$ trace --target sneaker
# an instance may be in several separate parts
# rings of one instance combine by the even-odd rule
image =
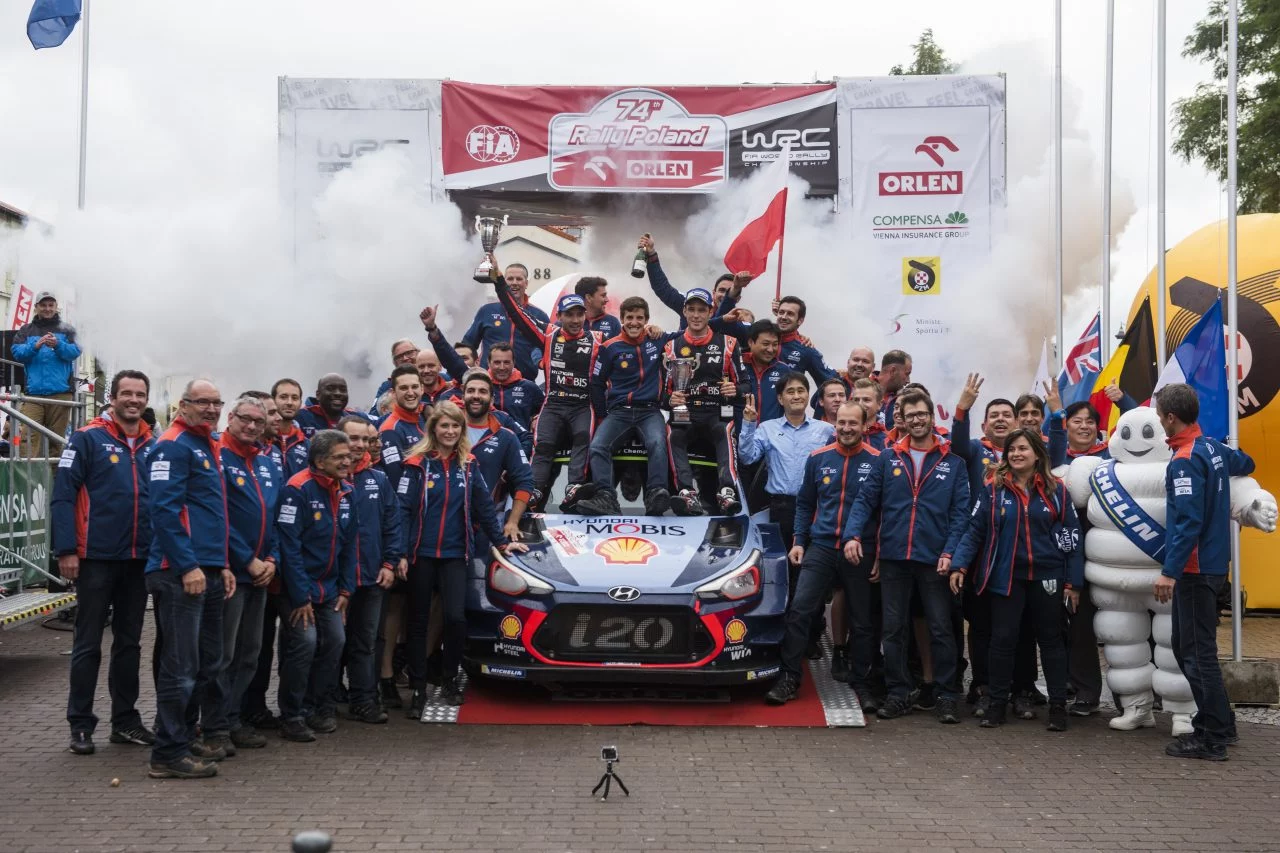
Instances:
[[[125,728],[113,730],[109,737],[109,742],[117,744],[131,744],[145,746],[153,746],[155,742],[155,737],[153,733],[141,725],[137,725]]]
[[[1052,703],[1049,707],[1047,728],[1049,731],[1060,732],[1067,730],[1068,714],[1065,703]]]
[[[231,731],[229,736],[232,744],[238,749],[255,749],[264,748],[267,743],[267,738],[251,726],[243,726]]]
[[[1224,738],[1223,743],[1228,746],[1239,745],[1240,740],[1238,732],[1234,726]]]
[[[661,516],[665,514],[671,503],[669,492],[664,488],[655,488],[648,493],[645,497],[645,514],[651,516]]]
[[[257,729],[261,729],[274,730],[280,727],[280,719],[265,708],[242,717],[242,722]]]
[[[450,706],[460,706],[464,701],[463,691],[458,679],[447,679],[441,690],[440,698],[443,703]]]
[[[696,492],[692,489],[681,489],[677,496],[671,500],[671,508],[676,516],[702,516],[704,512],[701,502]]]
[[[972,705],[976,705],[978,701],[985,691],[985,688],[974,682],[971,682],[966,695],[966,704]]]
[[[599,489],[596,483],[589,483],[570,484],[566,489],[564,497],[559,506],[561,513],[579,512],[578,505],[589,500],[596,495]]]
[[[833,648],[830,666],[830,674],[833,680],[840,682],[847,682],[850,673],[848,655],[847,649],[843,646],[837,646]]]
[[[306,743],[316,741],[315,733],[300,719],[282,720],[279,729],[282,738],[293,742]]]
[[[733,487],[727,486],[720,489],[717,495],[717,504],[722,515],[735,515],[741,511],[741,504],[736,491]]]
[[[978,698],[972,713],[974,717],[983,718],[990,713],[991,703],[989,695],[983,692]]]
[[[424,712],[427,701],[427,694],[425,689],[414,689],[409,706],[405,713],[406,718],[414,720],[420,720]]]
[[[1228,760],[1226,747],[1220,744],[1212,745],[1205,742],[1196,735],[1182,735],[1165,747],[1165,754],[1172,757],[1200,759],[1214,761],[1223,761]]]
[[[154,779],[174,778],[181,779],[205,778],[217,775],[218,769],[216,762],[201,760],[190,755],[186,755],[169,763],[150,762],[148,776]]]
[[[1032,687],[1026,694],[1032,699],[1034,706],[1047,706],[1049,703],[1048,697],[1043,693],[1041,693],[1037,687]]]
[[[620,485],[623,498],[629,502],[638,500],[644,487],[644,467],[625,466],[622,474]]]
[[[317,733],[328,734],[335,732],[338,727],[336,718],[331,712],[315,713],[306,719],[306,726]]]
[[[859,704],[864,714],[874,714],[878,711],[880,706],[874,694],[868,689],[864,687],[855,687],[853,688]]]
[[[1088,717],[1098,712],[1100,706],[1098,702],[1090,702],[1077,698],[1068,708],[1070,716],[1084,717]]]
[[[1013,712],[1013,716],[1018,719],[1029,720],[1033,719],[1037,716],[1033,698],[1025,694],[1019,694],[1012,699]]]
[[[530,490],[530,495],[527,507],[529,512],[543,512],[545,501],[545,494],[540,490],[535,488]]]
[[[796,698],[800,685],[800,677],[790,672],[784,672],[766,694],[765,699],[766,703],[772,705],[782,705]]]
[[[348,711],[348,717],[356,721],[373,724],[381,724],[389,722],[387,713],[375,704],[371,703],[351,706]]]
[[[71,733],[68,749],[74,754],[79,755],[91,755],[95,753],[96,749],[91,733],[83,731]]]
[[[587,516],[600,516],[621,515],[621,509],[617,499],[616,492],[612,490],[599,490],[593,496],[579,500],[570,508],[579,514]],[[562,511],[568,511],[563,504]]]
[[[937,716],[940,722],[946,724],[958,724],[959,722],[957,703],[954,698],[943,697],[936,700],[936,709]]]
[[[219,734],[202,737],[202,741],[206,747],[216,750],[221,749],[227,759],[236,756],[236,746],[231,740],[229,734]]]
[[[877,718],[884,720],[894,719],[900,717],[910,714],[912,710],[911,704],[906,697],[889,696],[879,708],[876,714]]]
[[[915,709],[922,710],[934,710],[936,703],[936,685],[930,681],[921,685],[917,692],[912,704]]]
[[[219,746],[215,745],[216,738],[211,737],[207,740],[201,738],[194,741],[189,746],[190,754],[198,759],[213,761],[221,761],[228,757],[226,751]]]
[[[979,723],[979,726],[985,728],[995,728],[1004,725],[1006,721],[1006,715],[1007,703],[999,702],[989,702],[988,708]]]
[[[381,702],[384,707],[388,709],[399,709],[403,707],[403,702],[393,677],[379,680],[379,693]]]

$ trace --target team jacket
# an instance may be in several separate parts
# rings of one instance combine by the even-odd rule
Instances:
[[[847,518],[860,489],[870,476],[880,452],[862,442],[848,450],[836,442],[814,451],[807,460],[801,488],[797,495],[794,531],[794,544],[806,547],[810,544],[818,544],[833,548],[839,547]],[[868,552],[875,548],[873,532],[863,543]]]
[[[1163,575],[1176,579],[1185,574],[1226,575],[1229,566],[1231,547],[1230,511],[1231,500],[1229,477],[1250,475],[1256,466],[1250,456],[1202,434],[1199,427],[1193,425],[1167,441],[1174,454],[1166,469],[1167,514],[1166,525],[1167,535]]]
[[[863,435],[863,441],[878,451],[883,451],[889,443],[887,439],[887,431],[881,423],[875,421],[865,427]]]
[[[986,479],[987,472],[1000,461],[1003,451],[986,438],[974,439],[970,438],[970,424],[969,411],[957,407],[952,423],[950,440],[952,453],[965,461],[969,483],[970,495],[977,496]]]
[[[662,347],[659,342],[644,335],[638,341],[621,334],[604,342],[599,352],[590,386],[592,402],[598,422],[614,407],[648,405],[656,408],[660,400]]]
[[[969,496],[968,481],[962,461],[950,451],[950,445],[936,439],[924,459],[920,470],[916,471],[909,449],[909,438],[904,438],[880,454],[870,476],[860,490],[844,530],[841,542],[853,539],[866,540],[876,509],[882,514],[877,536],[882,559],[935,563],[941,556],[952,556],[965,530]]]
[[[783,408],[777,396],[777,385],[789,369],[783,362],[776,360],[770,365],[762,367],[755,364],[751,352],[744,352],[743,357],[746,392],[755,395],[757,409],[759,413],[758,420],[761,423],[784,416]]]
[[[598,334],[585,329],[576,337],[568,337],[559,325],[532,317],[518,306],[506,287],[495,287],[504,306],[524,337],[530,342],[541,347],[543,352],[542,364],[546,374],[546,396],[548,400],[586,404],[589,400],[589,385],[601,341]]]
[[[263,452],[255,445],[246,445],[224,431],[219,440],[220,454],[227,497],[228,535],[230,566],[238,582],[251,583],[248,567],[253,558],[279,564],[279,551],[274,522],[281,492],[285,484],[283,471],[269,452]]]
[[[13,358],[25,366],[25,388],[27,393],[34,396],[49,396],[72,392],[73,362],[81,355],[81,349],[76,342],[76,331],[71,325],[62,322],[59,314],[55,314],[50,320],[38,318],[21,327],[14,335],[12,349]],[[35,346],[39,339],[51,332],[57,341],[56,346]]]
[[[370,457],[366,454],[356,466],[351,479],[353,498],[356,508],[357,532],[355,587],[375,586],[379,572],[382,567],[394,570],[404,553],[401,509],[392,484],[386,474],[370,466]]]
[[[683,315],[684,295],[672,285],[662,268],[657,253],[646,255],[648,276],[653,292],[662,303],[676,314],[679,320],[679,330],[683,331],[688,324]],[[712,318],[718,317],[727,311],[722,300],[721,305],[712,310]]]
[[[307,406],[299,410],[294,421],[295,426],[300,429],[307,441],[319,430],[328,429],[338,429],[337,425],[344,416],[354,414],[364,414],[347,408],[336,418],[331,420],[318,404]]]
[[[1077,515],[1064,482],[1058,481],[1049,487],[1037,474],[1029,494],[1007,478],[999,484],[989,480],[981,485],[964,535],[953,559],[953,569],[970,574],[978,594],[988,590],[1003,597],[1009,595],[1013,580],[1040,581],[1064,581],[1067,588],[1080,588],[1084,581],[1083,539]],[[1061,541],[1073,549],[1066,553],[1059,547]]]
[[[307,437],[295,422],[290,424],[290,430],[278,436],[273,442],[273,446],[277,448],[279,453],[275,454],[277,462],[281,465],[286,479],[308,467],[308,457],[309,443]]]
[[[461,462],[454,453],[446,461],[433,454],[413,456],[405,461],[396,491],[404,517],[406,552],[410,558],[470,558],[472,554],[472,525],[474,520],[492,543],[506,544],[488,488],[474,455]]]
[[[427,412],[425,406],[420,405],[417,412],[410,412],[394,404],[391,410],[379,426],[380,447],[379,466],[392,484],[398,482],[402,461],[414,444],[422,440],[425,428]]]
[[[508,496],[528,502],[533,484],[532,471],[528,462],[528,450],[523,447],[514,432],[503,424],[497,413],[491,413],[487,432],[471,446],[471,453],[497,507],[501,508]]]
[[[665,336],[664,359],[700,356],[700,361],[686,390],[687,404],[691,412],[720,412],[721,404],[736,404],[749,387],[744,378],[746,371],[741,359],[737,340],[731,336],[708,329],[701,338],[695,338],[687,330]],[[725,378],[730,379],[737,387],[737,396],[733,399],[725,399],[721,394],[720,383]],[[669,371],[664,379],[664,402],[669,403],[670,394],[674,389]]]
[[[516,368],[525,376],[536,380],[538,373],[537,360],[540,352],[518,338],[511,311],[498,302],[483,304],[478,310],[471,326],[462,338],[480,353],[480,364],[488,368],[489,346],[498,343],[506,343],[512,346]],[[540,309],[529,303],[526,297],[520,307],[526,315],[545,326],[549,321],[548,316]],[[510,295],[504,283],[499,283],[501,292]]]
[[[152,533],[149,510],[147,463],[155,444],[149,426],[140,422],[139,431],[132,444],[108,413],[88,423],[71,436],[58,464],[50,507],[52,544],[56,556],[75,554],[82,558],[101,560],[147,559]]]
[[[318,605],[335,601],[338,596],[349,596],[356,587],[358,524],[352,486],[346,482],[333,480],[310,468],[290,478],[282,493],[277,520],[283,589],[291,610],[309,604]]]
[[[437,376],[437,381],[432,388],[423,390],[421,401],[424,407],[432,406],[439,402],[451,400],[461,405],[459,385],[457,381],[446,379],[442,376]]]
[[[601,340],[606,341],[614,337],[622,335],[622,326],[619,318],[607,313],[603,313],[594,319],[588,318],[586,322],[586,328],[599,334]]]
[[[533,419],[540,410],[545,398],[541,389],[534,383],[524,378],[519,370],[515,369],[505,382],[500,382],[489,372],[493,385],[492,408],[506,413],[526,431],[531,430]],[[433,337],[429,333],[429,338],[443,366],[454,376],[460,379],[465,376],[466,365],[438,330]]]
[[[826,364],[821,352],[814,347],[809,339],[795,331],[782,334],[778,359],[791,370],[807,373],[819,384],[837,376],[836,372]]]
[[[189,425],[179,416],[160,437],[149,457],[149,502],[153,539],[146,568],[148,572],[173,568],[184,573],[199,567],[217,569],[229,567],[226,487],[221,468],[220,446],[208,427]]]

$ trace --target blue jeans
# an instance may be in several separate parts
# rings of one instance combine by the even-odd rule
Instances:
[[[593,481],[602,488],[613,489],[613,454],[618,444],[634,429],[643,441],[647,456],[647,473],[646,488],[650,490],[667,487],[669,473],[666,425],[660,409],[619,406],[610,410],[604,420],[597,426],[590,448],[590,470]]]
[[[1033,661],[1035,648],[1038,644],[1050,701],[1055,704],[1065,703],[1067,698],[1068,662],[1062,627],[1064,608],[1064,582],[1059,580],[1053,593],[1048,592],[1041,581],[1016,579],[1011,583],[1008,595],[1000,595],[989,589],[979,597],[989,599],[990,631],[988,666],[990,698],[993,704],[1008,702],[1017,667],[1015,660],[1026,646],[1021,639],[1025,625],[1029,623],[1033,630],[1034,643],[1030,647]]]
[[[350,707],[373,704],[377,698],[378,659],[376,655],[377,639],[386,594],[386,590],[376,585],[358,587],[349,600],[347,619],[347,640],[346,651],[349,686],[348,695]]]
[[[956,649],[952,623],[953,596],[947,578],[938,574],[934,564],[912,561],[887,560],[881,557],[881,581],[883,616],[883,642],[886,682],[889,694],[905,700],[914,687],[908,664],[908,639],[911,623],[910,607],[912,591],[918,590],[931,639],[935,683],[941,698],[957,699],[956,668]]]
[[[187,595],[183,590],[181,569],[169,569],[146,573],[146,586],[153,599],[159,628],[163,636],[156,693],[157,716],[156,741],[151,754],[153,763],[170,763],[189,753],[189,746],[196,738],[197,709],[207,719],[218,717],[223,701],[218,672],[222,657],[222,623],[225,592],[220,569],[204,569],[205,593],[195,596]]]
[[[1177,661],[1189,684],[1198,709],[1192,720],[1195,734],[1209,745],[1225,745],[1227,739],[1235,730],[1234,715],[1230,707],[1218,659],[1216,629],[1218,619],[1217,596],[1226,579],[1219,575],[1185,574],[1175,582],[1172,605],[1172,647]]]
[[[205,720],[205,731],[215,734],[226,734],[241,727],[241,703],[256,672],[262,642],[263,622],[267,596],[266,588],[253,586],[249,581],[237,584],[235,595],[225,603],[223,619],[223,655],[219,674],[224,701],[221,713],[216,720]]]
[[[142,721],[136,706],[139,693],[140,661],[140,640],[146,605],[145,562],[140,560],[106,561],[82,559],[76,585],[77,605],[70,671],[67,719],[73,732],[94,732],[98,719],[93,712],[93,700],[99,676],[103,635],[110,611],[113,635],[108,674],[108,688],[111,699],[111,726],[113,731],[142,726]]]
[[[866,553],[859,564],[851,564],[836,548],[812,543],[806,550],[793,597],[786,613],[785,633],[781,653],[781,664],[784,671],[799,676],[802,670],[805,650],[811,639],[812,624],[822,611],[826,593],[837,579],[845,591],[850,613],[850,635],[851,657],[849,683],[858,687],[868,687],[874,652],[870,602],[871,591],[870,570],[876,560],[874,551]]]
[[[341,615],[334,608],[334,601],[313,605],[314,625],[288,624],[288,617],[282,615],[280,675],[278,696],[281,720],[304,720],[313,715],[332,716],[335,709],[332,695],[344,643],[344,628]]]

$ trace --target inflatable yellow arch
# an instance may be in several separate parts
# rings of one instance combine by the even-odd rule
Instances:
[[[1257,463],[1256,477],[1272,494],[1280,493],[1280,324],[1280,214],[1258,214],[1238,217],[1238,298],[1240,349],[1240,444]],[[1227,228],[1225,220],[1198,230],[1169,251],[1166,259],[1168,284],[1166,352],[1170,354],[1222,290],[1224,302],[1227,279]],[[1254,530],[1244,530],[1242,537],[1242,573],[1248,608],[1280,608],[1280,533],[1268,536]],[[1146,296],[1155,299],[1157,274],[1153,268],[1136,295],[1127,318],[1130,324]]]

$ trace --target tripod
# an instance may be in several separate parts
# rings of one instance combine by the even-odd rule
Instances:
[[[602,802],[607,800],[610,792],[611,783],[615,782],[625,795],[629,797],[629,792],[622,779],[618,776],[614,770],[614,761],[607,761],[606,770],[597,784],[592,790],[593,797],[603,786],[604,792],[600,798]]]

